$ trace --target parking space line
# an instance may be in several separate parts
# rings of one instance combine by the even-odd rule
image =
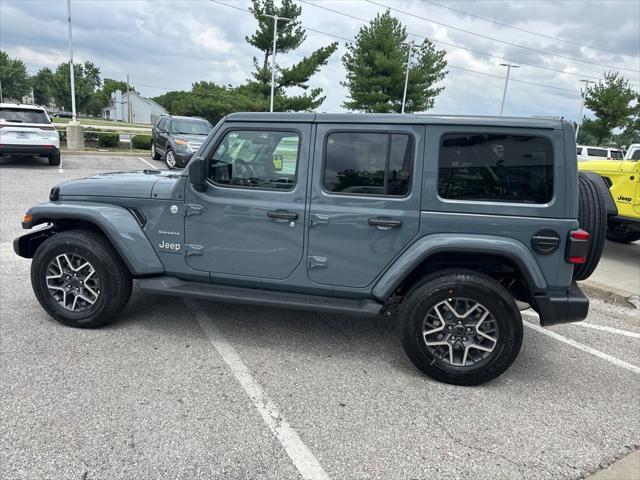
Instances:
[[[197,321],[211,343],[230,369],[273,434],[279,441],[301,475],[306,480],[329,480],[330,478],[313,454],[303,442],[299,436],[283,417],[276,406],[266,394],[260,384],[255,380],[235,349],[227,340],[208,315],[192,300],[184,300],[185,304],[195,312]]]
[[[626,369],[640,375],[640,367],[631,364],[612,356],[588,346],[575,341],[571,339],[552,331],[535,324],[528,321],[523,321],[523,324],[527,327],[538,332],[562,342],[607,361],[615,365]]]
[[[610,327],[584,322],[577,322],[572,325],[574,325],[604,331],[616,334],[640,339],[640,333]]]
[[[155,170],[160,170],[157,167],[152,164],[141,157],[137,157],[137,159],[143,162],[150,167]]]

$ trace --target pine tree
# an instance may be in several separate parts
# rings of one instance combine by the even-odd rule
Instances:
[[[347,44],[347,51],[342,59],[347,72],[346,81],[341,84],[348,88],[350,99],[344,102],[343,106],[347,109],[378,113],[401,112],[408,49],[406,28],[388,11],[383,14],[379,14],[367,25],[360,28],[354,43]],[[410,70],[405,108],[405,112],[416,112],[425,111],[433,107],[435,97],[445,89],[434,86],[447,75],[446,66],[445,51],[436,49],[431,41],[425,39],[421,44],[413,47],[413,62]]]
[[[243,94],[254,98],[260,102],[264,110],[268,109],[271,83],[271,67],[270,58],[273,53],[273,33],[274,23],[272,18],[263,16],[265,14],[276,15],[294,20],[290,22],[278,21],[276,48],[278,57],[296,49],[306,40],[306,33],[298,19],[302,10],[293,0],[282,0],[280,7],[276,7],[273,0],[253,0],[250,10],[258,22],[258,29],[254,34],[246,38],[247,42],[263,52],[262,59],[254,58],[254,68],[253,79],[238,89]],[[316,50],[309,56],[302,59],[299,63],[287,68],[276,66],[275,99],[275,110],[284,111],[296,111],[313,110],[319,107],[325,99],[320,88],[309,89],[309,79],[326,64],[339,45],[335,42]],[[305,92],[300,95],[288,96],[285,89],[299,87]]]

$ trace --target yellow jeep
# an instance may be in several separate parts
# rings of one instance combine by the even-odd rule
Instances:
[[[608,209],[608,219],[607,238],[612,241],[623,243],[628,243],[640,240],[640,144],[633,144],[629,148],[623,160],[579,160],[578,169],[582,172],[592,172],[601,176],[608,187],[615,206]]]

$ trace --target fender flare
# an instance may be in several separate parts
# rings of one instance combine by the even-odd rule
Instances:
[[[115,205],[90,202],[71,202],[57,201],[55,202],[45,202],[30,208],[27,214],[32,216],[31,221],[22,223],[23,228],[28,229],[40,224],[60,220],[80,220],[94,224],[109,240],[134,276],[162,274],[166,270],[133,214],[125,208]]]
[[[496,255],[512,261],[517,267],[532,291],[544,291],[547,287],[547,283],[541,269],[529,249],[519,241],[510,238],[486,235],[464,234],[433,234],[421,238],[414,243],[397,258],[389,269],[383,274],[374,287],[372,292],[374,297],[382,301],[386,300],[408,275],[425,260],[438,253],[449,252],[459,252]]]

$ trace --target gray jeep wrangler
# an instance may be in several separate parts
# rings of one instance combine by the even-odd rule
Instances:
[[[364,316],[387,315],[397,319],[401,341],[410,360],[426,375],[452,384],[473,385],[495,378],[510,366],[521,348],[523,325],[516,299],[538,311],[542,326],[582,320],[587,316],[589,302],[575,283],[591,274],[601,254],[607,218],[599,186],[578,175],[573,126],[567,121],[541,119],[404,115],[285,113],[281,114],[237,113],[224,118],[212,131],[184,171],[115,172],[62,183],[51,190],[50,201],[30,208],[22,227],[47,226],[15,239],[14,249],[21,257],[32,258],[31,279],[36,298],[51,316],[69,326],[91,328],[113,321],[129,300],[134,278],[143,292]]]

